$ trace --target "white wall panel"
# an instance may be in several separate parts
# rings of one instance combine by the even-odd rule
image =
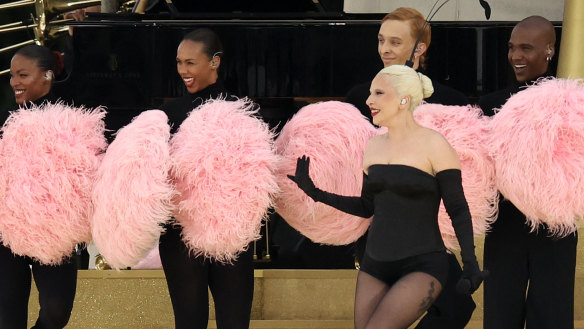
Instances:
[[[487,0],[491,7],[492,11],[490,21],[518,21],[530,15],[540,15],[552,21],[562,21],[563,17],[563,8],[564,4],[563,0]],[[420,11],[423,15],[427,15],[434,2],[433,0],[344,0],[344,11],[347,13],[387,13],[399,7],[411,7]],[[450,0],[433,19],[435,21],[485,21],[484,10],[480,5],[478,0]]]

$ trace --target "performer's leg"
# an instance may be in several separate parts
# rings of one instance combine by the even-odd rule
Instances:
[[[354,318],[355,329],[364,329],[372,315],[375,311],[379,303],[389,290],[389,286],[382,281],[363,271],[359,271],[356,284]]]
[[[37,262],[33,262],[32,269],[34,278],[39,294],[39,301],[40,307],[39,316],[33,329],[60,329],[65,327],[69,320],[73,307],[76,290],[77,276],[77,265],[73,259],[69,259],[62,264],[57,266],[42,265]]]
[[[461,294],[456,291],[456,285],[462,274],[462,269],[454,254],[448,254],[449,269],[448,272],[448,278],[442,291],[432,306],[428,310],[426,314],[420,321],[415,329],[433,329],[437,328],[446,329],[463,329],[470,320],[476,305],[470,295]]]
[[[182,240],[180,228],[174,227],[167,225],[166,232],[161,235],[160,240],[159,249],[161,260],[163,267],[174,312],[175,324],[175,329],[207,329],[209,309],[208,290],[208,277],[209,263],[202,257],[193,257]]]
[[[28,305],[31,283],[31,273],[27,258],[14,255],[11,250],[0,243],[0,328],[27,329]]]
[[[527,316],[526,329],[574,329],[574,288],[578,233],[559,239],[547,238],[545,230],[531,236],[532,240],[530,254],[530,280],[527,298]]]
[[[365,327],[362,326],[363,318],[359,315],[360,325],[355,328],[362,328],[373,329],[380,328],[389,329],[406,328],[413,323],[430,307],[440,293],[442,287],[438,280],[429,274],[420,272],[414,272],[408,274],[401,278],[393,285],[389,289],[383,296],[369,319],[367,319]],[[384,288],[369,292],[377,299],[383,289]],[[358,290],[365,290],[360,288],[358,283]]]
[[[500,204],[500,213],[499,218],[494,224],[491,231],[486,234],[484,249],[484,268],[490,272],[489,276],[484,280],[484,329],[523,329],[525,321],[525,297],[528,280],[527,234],[525,228],[525,218],[510,202],[506,201]]]
[[[252,248],[248,248],[246,252],[241,253],[235,261],[231,264],[222,264],[214,262],[210,267],[209,282],[209,286],[214,299],[217,325],[217,329],[248,329],[250,320],[254,288],[254,276],[253,255]]]

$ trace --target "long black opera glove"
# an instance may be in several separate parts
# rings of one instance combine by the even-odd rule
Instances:
[[[297,159],[297,163],[295,175],[287,175],[289,179],[295,182],[298,186],[301,189],[316,202],[321,202],[344,212],[357,216],[367,218],[372,217],[374,209],[372,196],[364,192],[364,189],[367,177],[364,175],[362,194],[361,196],[343,196],[324,191],[316,187],[309,174],[309,170],[310,158],[305,155]]]
[[[463,192],[462,183],[461,171],[457,169],[448,169],[437,173],[436,178],[438,182],[445,207],[450,217],[459,243],[461,248],[461,255],[463,263],[463,273],[456,287],[458,292],[466,294],[471,294],[476,291],[486,276],[488,276],[488,271],[481,271],[476,259],[471,215]]]

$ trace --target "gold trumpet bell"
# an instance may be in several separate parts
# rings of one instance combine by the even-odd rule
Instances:
[[[95,264],[97,270],[108,270],[112,269],[111,267],[106,260],[101,254],[96,255]]]

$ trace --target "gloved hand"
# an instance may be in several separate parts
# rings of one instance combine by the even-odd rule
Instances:
[[[301,189],[310,197],[314,200],[317,201],[316,199],[319,189],[315,187],[315,186],[309,175],[309,170],[310,158],[304,155],[297,159],[296,171],[294,176],[288,174],[287,177],[296,183],[300,189]]]
[[[461,277],[456,286],[457,291],[462,294],[471,294],[475,292],[483,281],[489,274],[488,270],[482,271],[480,269],[478,263],[476,259],[471,261],[463,261],[463,271]]]

